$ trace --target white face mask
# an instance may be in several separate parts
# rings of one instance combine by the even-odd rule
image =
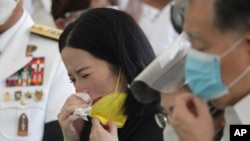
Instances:
[[[8,19],[11,15],[16,6],[18,2],[18,0],[0,0],[0,25],[3,25]]]

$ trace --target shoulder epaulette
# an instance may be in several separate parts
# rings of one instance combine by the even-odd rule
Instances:
[[[34,24],[36,25],[33,25],[31,29],[31,33],[32,33],[42,36],[52,39],[57,40],[59,40],[59,38],[62,32],[62,30],[55,28],[44,25],[38,24]]]

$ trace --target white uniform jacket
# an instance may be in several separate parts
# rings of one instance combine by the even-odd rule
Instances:
[[[53,127],[49,128],[44,128],[57,120],[57,115],[68,96],[74,92],[74,87],[70,82],[64,65],[61,59],[58,47],[58,42],[54,40],[39,36],[31,33],[30,30],[33,22],[28,14],[24,11],[22,16],[17,23],[4,33],[0,35],[0,49],[2,49],[2,53],[0,56],[0,129],[0,141],[41,141],[44,135],[44,134],[58,136],[43,129],[53,129]],[[43,140],[53,141],[49,139],[45,139]]]
[[[138,22],[140,26],[148,38],[152,46],[154,51],[157,56],[163,52],[177,37],[180,34],[175,30],[171,21],[171,11],[172,3],[169,3],[161,10],[155,8],[149,5],[145,4],[142,5],[142,13],[140,18]]]

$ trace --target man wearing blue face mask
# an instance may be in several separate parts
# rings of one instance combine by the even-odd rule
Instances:
[[[184,33],[188,40],[192,48],[188,49],[181,49],[171,61],[164,64],[161,58],[155,59],[159,61],[160,70],[165,70],[164,73],[154,71],[155,76],[163,75],[150,82],[147,79],[151,76],[144,77],[146,73],[152,76],[153,72],[148,69],[142,72],[143,76],[139,75],[131,87],[134,92],[137,99],[143,102],[149,102],[157,96],[160,91],[161,103],[165,112],[168,111],[170,123],[174,128],[180,140],[185,141],[212,141],[215,134],[213,123],[207,104],[208,100],[216,107],[220,109],[225,109],[225,124],[222,141],[229,141],[230,135],[229,127],[233,124],[241,124],[243,125],[250,124],[250,113],[248,109],[250,106],[250,72],[250,57],[249,53],[250,49],[250,0],[188,0],[187,3],[187,9],[185,13]],[[140,97],[136,94],[140,87],[136,86],[139,82],[143,82],[149,87],[143,88],[148,91],[144,97]],[[165,93],[170,93],[184,87],[184,92],[176,96],[170,105],[169,98]],[[175,75],[168,75],[175,71]]]

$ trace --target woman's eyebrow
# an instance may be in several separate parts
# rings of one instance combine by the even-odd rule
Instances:
[[[91,68],[89,67],[83,67],[76,70],[77,75],[78,74],[85,70]]]

